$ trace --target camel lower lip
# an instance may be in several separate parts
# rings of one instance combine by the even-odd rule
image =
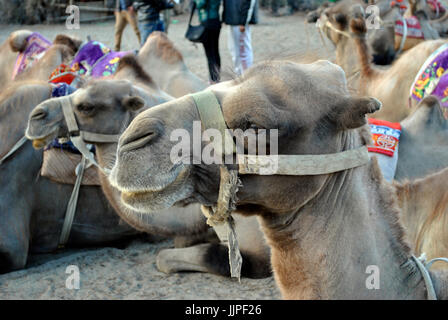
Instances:
[[[47,144],[48,146],[49,142],[53,139],[53,133],[51,133],[48,135],[40,138],[36,138],[32,139],[32,144],[35,149],[39,149],[44,148]]]

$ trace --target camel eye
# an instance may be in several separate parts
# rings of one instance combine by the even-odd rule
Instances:
[[[90,104],[81,104],[77,106],[78,111],[79,111],[85,114],[89,114],[94,110],[94,106]]]

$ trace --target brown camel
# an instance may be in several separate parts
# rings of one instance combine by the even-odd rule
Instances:
[[[422,178],[427,175],[442,169],[448,167],[448,122],[444,117],[442,109],[444,109],[437,98],[433,96],[428,96],[419,103],[415,112],[401,122],[401,133],[398,152],[398,160],[397,167],[394,179],[400,181],[407,179],[411,179]]]
[[[64,35],[57,35],[54,40],[52,46],[47,50],[42,58],[22,73],[16,76],[15,81],[27,80],[48,80],[49,77],[52,71],[62,63],[69,63],[81,44],[81,41]],[[4,88],[11,82],[13,70],[17,56],[17,54],[25,49],[27,44],[26,40],[32,33],[32,31],[26,30],[19,30],[11,33],[8,38],[0,47],[0,57],[2,57],[0,64],[0,82]]]
[[[27,138],[34,140],[33,144],[41,147],[51,142],[54,137],[67,137],[67,127],[59,103],[68,99],[72,99],[78,125],[81,130],[97,133],[120,133],[138,113],[162,102],[173,99],[160,91],[149,75],[146,74],[133,56],[125,56],[120,61],[119,67],[113,79],[93,81],[68,97],[48,100],[40,104],[31,112],[27,132]],[[108,200],[122,219],[138,230],[168,237],[175,237],[176,247],[194,244],[203,240],[205,232],[211,231],[207,225],[198,205],[191,205],[181,208],[172,208],[156,213],[142,212],[123,205],[120,199],[121,193],[109,183],[106,176],[100,172],[102,188]],[[158,268],[167,273],[183,270],[200,271],[229,276],[228,255],[226,246],[215,242],[210,242],[183,249],[164,249],[157,257]],[[244,276],[255,278],[270,276],[269,251],[255,218],[239,217],[236,224],[240,234],[241,251],[246,262],[243,271]],[[117,143],[97,143],[93,141],[100,166],[107,168],[111,167],[115,162]],[[184,260],[177,259],[180,252]]]
[[[10,157],[0,164],[0,181],[4,182],[0,185],[0,273],[25,268],[29,253],[41,253],[55,251],[58,247],[59,239],[65,214],[65,209],[73,189],[72,185],[56,183],[39,175],[42,163],[42,152],[34,150],[31,143],[26,143]],[[91,186],[82,186],[80,190],[77,208],[67,246],[92,246],[109,245],[135,235],[137,231],[122,221],[107,201],[99,187]],[[4,90],[0,97],[0,157],[1,159],[23,135],[26,127],[26,117],[35,106],[51,97],[51,86],[45,82],[19,82]]]
[[[425,253],[428,259],[440,257],[440,253],[448,254],[448,193],[446,192],[448,185],[448,168],[426,177],[412,182],[405,182],[401,184],[396,183],[395,186],[398,200],[398,204],[402,210],[401,220],[406,227],[406,233],[409,240],[412,245],[412,250],[418,255]],[[434,268],[446,268],[446,265],[440,262],[435,262]]]
[[[371,159],[367,164],[329,174],[292,176],[284,175],[239,175],[242,184],[237,193],[237,212],[257,216],[271,248],[271,260],[276,281],[285,299],[427,299],[427,288],[409,246],[404,239],[404,230],[398,219],[400,213],[392,187],[384,182],[376,161]],[[286,61],[273,61],[260,64],[247,71],[241,78],[209,87],[220,103],[227,126],[232,129],[262,128],[279,130],[278,154],[305,155],[332,154],[361,147],[371,141],[364,114],[373,112],[381,107],[377,99],[351,97],[348,92],[344,73],[339,67],[326,61],[321,61],[305,66]],[[127,205],[152,211],[176,204],[197,200],[207,207],[216,204],[218,195],[219,166],[215,164],[178,164],[174,168],[169,155],[175,143],[169,139],[172,129],[183,128],[192,135],[192,122],[201,120],[193,98],[186,96],[140,113],[131,123],[120,138],[115,165],[109,177],[111,183],[122,191],[122,199]],[[438,298],[448,298],[447,273],[431,269],[430,274]],[[382,270],[379,288],[373,290],[366,285],[370,265]]]
[[[366,32],[365,22],[363,18],[351,19],[350,25],[352,32],[356,35],[353,39],[356,46],[360,64],[360,76],[355,85],[358,89],[359,94],[373,96],[379,99],[383,104],[383,109],[369,116],[373,118],[383,119],[394,122],[399,122],[414,111],[415,107],[409,109],[409,91],[420,68],[427,59],[434,51],[447,42],[447,40],[436,40],[426,41],[405,52],[388,70],[381,70],[372,66],[370,60],[370,56],[364,36]]]
[[[139,51],[138,58],[144,69],[154,80],[157,85],[164,91],[174,97],[180,97],[186,94],[200,91],[204,89],[207,85],[187,68],[183,60],[182,54],[175,47],[164,32],[155,31],[149,36],[141,50]]]

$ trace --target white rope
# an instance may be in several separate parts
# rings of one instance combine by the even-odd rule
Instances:
[[[68,241],[69,237],[72,227],[74,216],[76,211],[80,188],[83,177],[84,171],[86,167],[86,158],[83,156],[80,163],[76,166],[75,173],[77,177],[74,186],[71,196],[67,205],[65,217],[60,237],[59,244],[60,248],[65,246]]]
[[[413,255],[411,257],[415,262],[423,277],[424,282],[427,289],[427,296],[428,300],[437,300],[437,296],[434,287],[433,282],[429,273],[429,270],[433,263],[439,261],[443,261],[447,263],[448,263],[448,258],[435,258],[426,263],[426,257],[425,253],[421,253],[423,254],[418,258]]]

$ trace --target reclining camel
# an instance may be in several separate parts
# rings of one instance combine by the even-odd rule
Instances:
[[[73,107],[80,130],[97,133],[118,133],[126,128],[132,119],[140,112],[155,105],[173,99],[162,92],[132,56],[125,56],[120,61],[119,67],[113,79],[93,81],[85,87],[66,97],[47,100],[39,104],[31,113],[26,136],[32,140],[35,146],[44,147],[56,137],[67,137],[67,126],[59,104],[69,99],[73,99]],[[138,230],[168,237],[175,237],[175,243],[179,246],[201,242],[209,229],[198,205],[190,205],[183,208],[172,208],[161,214],[144,214],[123,205],[120,200],[121,192],[111,186],[105,175],[101,173],[100,178],[103,190],[108,200],[122,219]],[[229,275],[228,264],[228,255],[226,247],[213,242],[184,249],[164,249],[158,257],[158,268],[165,272],[173,272],[183,270],[194,270],[225,275]],[[270,276],[269,251],[255,218],[240,217],[236,220],[238,230],[251,230],[246,233],[240,232],[241,251],[246,261],[242,275],[253,278]],[[99,165],[104,168],[111,168],[115,160],[117,143],[99,143],[88,141],[95,144]],[[179,253],[196,253],[191,261],[187,260],[171,263],[170,258]],[[128,101],[132,101],[130,106],[124,104]],[[187,243],[182,243],[182,238],[186,238]]]
[[[379,99],[383,104],[383,109],[369,116],[373,118],[383,119],[394,122],[399,122],[414,111],[415,107],[409,109],[409,91],[417,74],[422,66],[430,55],[441,46],[447,43],[447,40],[436,40],[426,41],[405,52],[388,70],[382,70],[375,68],[371,65],[369,52],[365,40],[363,36],[366,32],[365,22],[363,18],[359,18],[350,20],[351,31],[356,35],[353,39],[358,54],[359,60],[360,75],[357,81],[358,93],[373,96]]]
[[[429,97],[422,101],[418,110],[407,121],[402,123],[402,134],[399,151],[399,159],[405,159],[398,163],[396,178],[401,179],[417,176],[422,176],[439,168],[448,166],[448,158],[445,154],[448,150],[438,143],[441,138],[448,133],[446,129],[446,122],[441,114],[440,105],[436,99]],[[225,246],[214,243],[206,243],[187,248],[162,250],[157,258],[158,268],[162,271],[169,273],[180,271],[200,271],[224,275],[229,275],[228,264],[228,254]],[[254,278],[265,277],[270,274],[269,253],[256,221],[236,215],[236,223],[239,242],[244,258],[243,275]],[[148,220],[132,221],[132,214],[122,214],[131,210],[122,206],[119,200],[119,193],[103,179],[103,188],[108,195],[109,200],[124,219],[139,230],[159,233],[151,216],[140,215]],[[131,57],[125,57],[120,63],[120,67],[115,77],[131,79],[142,72],[134,69],[138,67]],[[106,85],[102,82],[93,82],[86,89],[106,95],[111,95],[119,91],[113,81]],[[110,144],[110,149],[103,150],[105,146],[97,145],[99,152],[100,164],[105,165],[100,159],[108,159],[109,163],[114,163],[116,146]],[[93,105],[95,101],[107,101],[100,97],[96,98],[91,95],[84,95],[81,102]],[[41,126],[51,118],[46,120],[30,121],[30,127],[34,130],[42,130]],[[60,110],[54,99],[44,102],[45,108]],[[94,132],[101,132],[105,121],[93,121],[100,126],[88,129]],[[178,230],[166,236],[194,233],[190,225],[183,233]],[[126,126],[118,122],[115,127],[116,131]],[[186,216],[181,219],[183,225],[188,224]],[[114,106],[117,113],[121,113],[121,107]],[[83,118],[78,117],[79,125],[83,124]],[[417,197],[410,196],[408,202],[415,200]],[[39,115],[38,107],[33,113]],[[42,136],[50,133],[41,131]],[[158,88],[154,87],[152,92],[157,92]],[[200,229],[199,222],[195,227]],[[153,86],[150,81],[146,85]],[[134,211],[135,216],[140,214]],[[140,112],[149,106],[145,106]],[[413,205],[408,203],[409,208]]]
[[[72,185],[56,183],[40,175],[42,160],[42,152],[35,152],[30,142],[25,144],[0,165],[0,181],[4,182],[0,185],[0,273],[24,268],[29,254],[50,252],[57,249],[67,204],[73,189]],[[93,246],[109,244],[136,235],[138,232],[122,221],[107,202],[100,188],[92,186],[81,186],[78,203],[74,220],[67,246]],[[33,82],[25,83],[21,82],[6,89],[0,97],[0,160],[23,135],[26,127],[26,119],[31,110],[38,104],[51,97],[51,86],[45,82]]]
[[[45,53],[41,59],[15,77],[14,81],[29,80],[48,80],[52,71],[62,63],[70,62],[82,42],[78,40],[64,35],[57,35],[54,40],[52,45]],[[4,43],[0,47],[0,57],[2,58],[0,64],[0,83],[4,88],[10,84],[12,80],[13,71],[16,61],[18,53],[21,52],[26,48],[27,43],[26,39],[34,32],[27,30],[20,30],[12,33]]]
[[[431,296],[431,282],[438,299],[448,298],[447,271],[429,270],[430,280],[424,280],[422,272],[425,267],[412,254],[411,248],[404,239],[405,232],[398,218],[400,213],[392,187],[384,182],[376,161],[364,156],[362,162],[355,164],[340,163],[339,171],[314,175],[275,175],[239,174],[242,185],[232,199],[236,200],[236,208],[239,213],[257,216],[271,249],[271,260],[276,281],[285,299],[425,299]],[[285,61],[273,61],[260,64],[247,71],[242,78],[209,87],[221,106],[214,104],[209,108],[221,108],[226,125],[233,129],[262,128],[279,130],[279,155],[312,155],[327,154],[331,157],[341,159],[338,153],[361,148],[370,142],[369,131],[366,126],[365,114],[373,112],[380,108],[378,100],[370,98],[354,98],[348,94],[344,73],[340,68],[326,61],[321,61],[307,65],[300,65]],[[115,165],[109,177],[112,184],[122,191],[122,201],[129,206],[149,211],[157,211],[175,204],[198,201],[206,207],[217,203],[220,177],[219,165],[213,164],[188,164],[171,162],[170,151],[175,144],[169,137],[174,128],[183,128],[192,135],[192,122],[202,120],[192,97],[186,96],[140,113],[131,123],[120,138]],[[372,265],[381,270],[381,285],[374,291],[365,285]]]

